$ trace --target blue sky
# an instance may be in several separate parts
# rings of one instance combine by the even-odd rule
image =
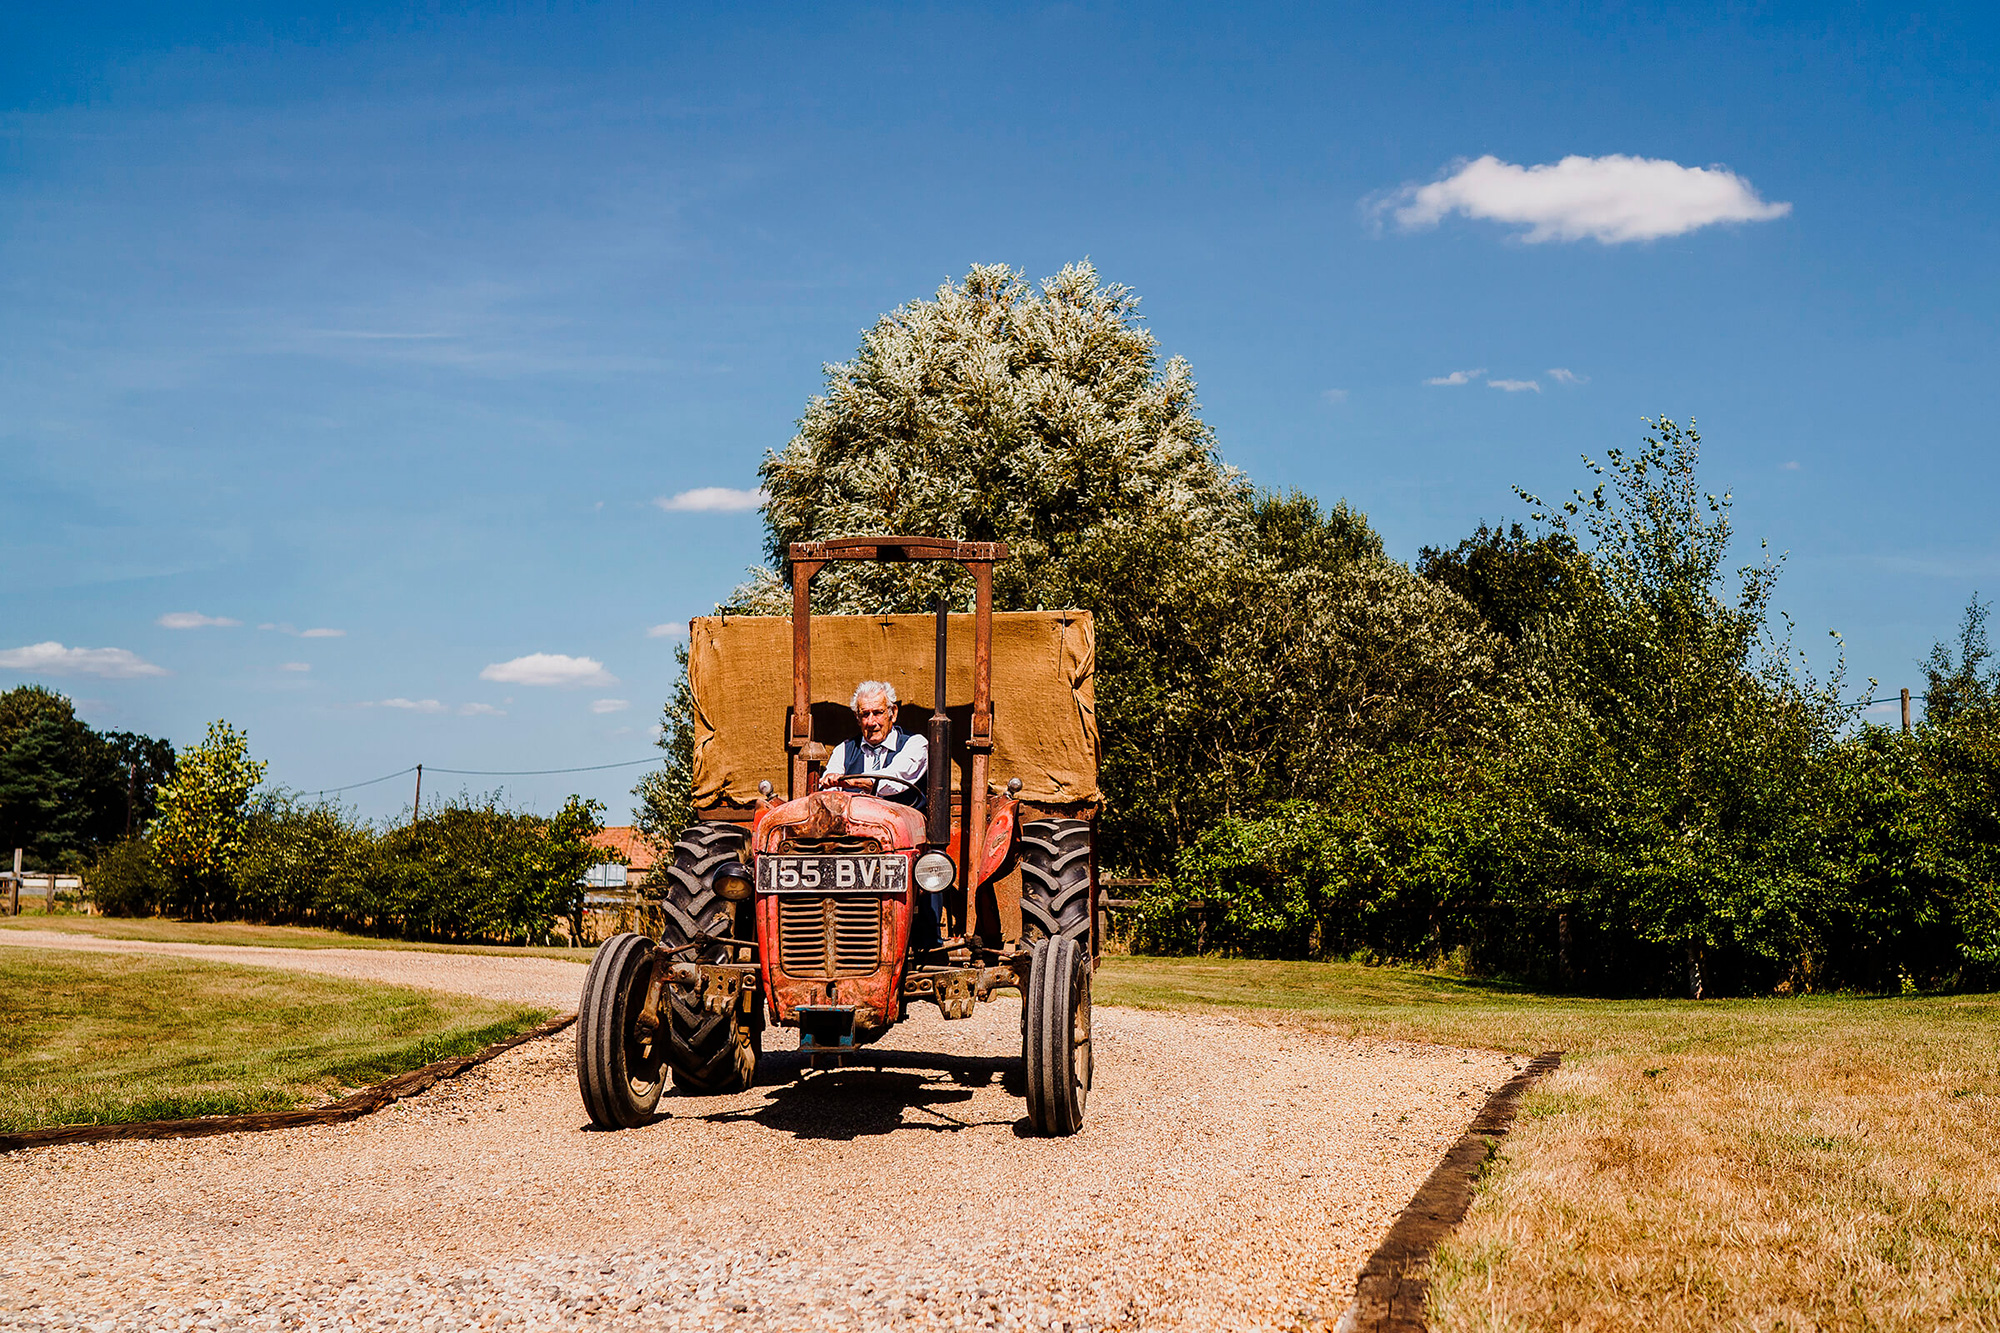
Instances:
[[[656,500],[705,486],[741,489],[874,316],[986,261],[1045,275],[1082,256],[1137,290],[1164,351],[1189,358],[1226,457],[1260,483],[1355,503],[1402,558],[1523,510],[1510,487],[1561,493],[1586,480],[1577,455],[1637,443],[1646,414],[1700,419],[1710,484],[1734,492],[1741,554],[1789,552],[1777,599],[1820,666],[1841,630],[1854,691],[1907,684],[1975,590],[2000,591],[1996,495],[1996,40],[1985,12],[1854,7],[1137,6],[599,6],[304,10],[184,4],[10,7],[0,18],[0,495],[0,687],[37,679],[71,692],[90,721],[193,741],[215,716],[246,727],[274,782],[313,792],[408,766],[536,770],[643,758],[673,666],[670,625],[709,608],[761,554],[754,512],[665,511]],[[628,809],[629,769],[551,778],[438,777],[547,809],[572,789]],[[362,813],[386,817],[409,798],[403,779],[349,794]],[[1612,180],[1605,157],[1679,165]]]

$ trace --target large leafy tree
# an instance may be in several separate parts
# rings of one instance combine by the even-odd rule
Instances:
[[[266,770],[265,762],[251,759],[246,734],[220,719],[210,724],[204,740],[181,755],[175,775],[157,792],[158,814],[148,831],[158,857],[170,877],[168,906],[178,914],[210,921],[234,910],[235,877],[245,849],[245,834],[252,794]]]
[[[1714,986],[1716,965],[1783,970],[1810,939],[1821,879],[1814,814],[1821,806],[1822,762],[1853,713],[1839,701],[1839,672],[1817,681],[1767,628],[1778,565],[1769,560],[1729,573],[1729,497],[1704,493],[1697,480],[1700,439],[1694,428],[1661,418],[1635,453],[1613,450],[1594,469],[1606,482],[1556,508],[1528,495],[1556,537],[1587,551],[1587,572],[1569,609],[1533,624],[1521,643],[1527,687],[1515,713],[1521,780],[1539,804],[1540,881],[1552,907],[1574,910],[1603,928],[1665,950],[1697,993]]]
[[[174,751],[168,742],[128,732],[99,733],[77,718],[70,698],[37,684],[0,692],[0,856],[19,846],[36,867],[72,868],[83,864],[96,850],[147,824],[153,813],[153,788],[173,769]]]

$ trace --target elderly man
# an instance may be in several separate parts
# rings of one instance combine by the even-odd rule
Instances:
[[[899,702],[892,684],[868,680],[857,687],[850,704],[861,730],[861,737],[837,745],[828,758],[821,780],[822,788],[841,788],[869,792],[883,799],[924,809],[927,803],[925,778],[929,761],[927,741],[923,736],[908,734],[895,726]]]

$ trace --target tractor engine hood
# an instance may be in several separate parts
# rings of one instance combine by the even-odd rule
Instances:
[[[908,806],[862,794],[828,790],[767,809],[757,821],[753,843],[755,852],[775,852],[794,840],[819,842],[847,838],[872,838],[885,850],[909,850],[923,844],[927,825],[922,813]]]

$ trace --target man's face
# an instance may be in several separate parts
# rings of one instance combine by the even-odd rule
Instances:
[[[891,730],[894,720],[894,711],[882,695],[870,695],[861,697],[856,706],[856,714],[864,739],[871,744],[881,744]]]

